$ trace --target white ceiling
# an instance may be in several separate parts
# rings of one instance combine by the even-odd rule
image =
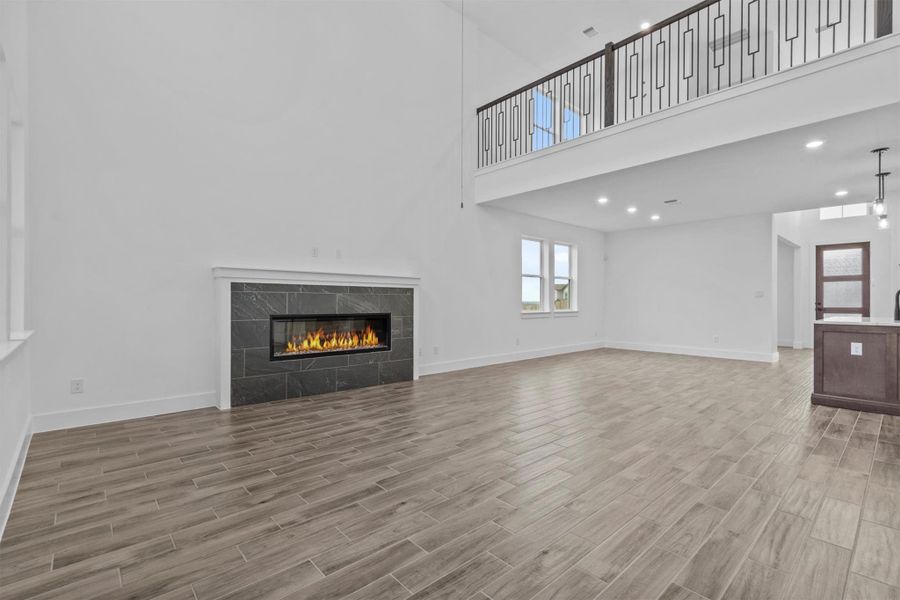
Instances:
[[[888,106],[645,165],[491,201],[486,204],[561,222],[607,231],[621,230],[758,213],[782,212],[872,200],[876,193],[877,158],[868,151],[879,146],[892,147],[885,157],[884,170],[894,173],[885,179],[889,197],[896,197],[900,189],[900,104]],[[817,150],[806,150],[805,143],[814,138],[827,142]],[[833,194],[838,189],[848,189],[849,195],[838,199]],[[609,198],[608,205],[600,206],[596,200],[601,195]],[[625,211],[629,205],[639,209],[633,216]],[[664,200],[678,198],[675,205],[665,205]],[[652,213],[660,214],[660,221],[649,220]]]
[[[481,32],[489,36],[526,62],[534,71],[534,79],[547,74],[603,48],[607,42],[617,42],[639,31],[641,22],[657,23],[696,3],[690,0],[464,0],[462,6],[455,2],[448,4],[456,10],[462,9],[466,17],[478,26]],[[582,32],[592,25],[599,34],[589,39]],[[512,86],[525,85],[526,80]]]

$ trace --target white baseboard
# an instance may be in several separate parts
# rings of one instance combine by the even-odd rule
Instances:
[[[778,352],[771,353],[696,347],[648,344],[627,342],[607,341],[605,345],[608,348],[639,351],[685,355],[703,357],[771,363],[778,362]]]
[[[605,347],[602,341],[575,344],[509,353],[491,355],[420,365],[419,369],[420,375],[427,375],[505,363],[583,351],[598,349]]]
[[[33,421],[29,418],[24,427],[19,441],[17,453],[11,465],[8,478],[3,484],[3,492],[0,498],[0,540],[2,538],[8,519],[15,496],[26,457],[31,438]]]
[[[498,354],[420,365],[419,374],[428,375],[570,353],[605,348],[676,354],[771,363],[778,362],[778,352],[768,353],[678,346],[656,345],[625,342],[593,341],[517,352]],[[218,394],[215,390],[193,394],[73,410],[33,415],[31,428],[35,433],[158,415],[201,408],[218,406]]]
[[[35,433],[144,417],[209,407],[218,406],[218,395],[216,391],[208,391],[199,393],[119,404],[33,415],[33,429]]]

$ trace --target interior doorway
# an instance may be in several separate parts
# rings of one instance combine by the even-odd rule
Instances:
[[[822,245],[816,245],[816,298],[815,302],[816,320],[831,316],[853,316],[870,317],[870,263],[869,242],[854,243]]]

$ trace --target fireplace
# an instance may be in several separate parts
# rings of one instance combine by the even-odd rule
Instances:
[[[292,360],[322,356],[387,351],[391,349],[391,313],[365,314],[354,313],[350,314],[301,315],[270,315],[270,361]]]

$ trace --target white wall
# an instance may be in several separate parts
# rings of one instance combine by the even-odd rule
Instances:
[[[818,209],[777,214],[772,217],[775,234],[800,245],[799,272],[796,281],[800,282],[795,289],[795,306],[798,325],[795,336],[806,347],[813,347],[813,322],[815,318],[815,249],[817,245],[870,241],[870,313],[872,317],[892,317],[894,303],[893,270],[897,269],[892,257],[892,230],[879,230],[874,216],[851,217],[842,219],[820,220]]]
[[[21,305],[24,263],[21,254],[24,243],[24,200],[13,209],[12,195],[24,192],[19,186],[25,166],[19,149],[13,152],[10,136],[12,129],[17,127],[22,137],[26,138],[28,78],[26,7],[24,2],[11,0],[0,3],[0,47],[5,58],[0,61],[0,534],[1,538],[12,501],[31,431],[30,372],[30,343],[10,339],[10,330],[14,338],[21,336],[24,316]],[[20,138],[17,143],[28,141]]]
[[[33,383],[36,414],[96,408],[71,419],[95,421],[113,413],[112,404],[136,403],[133,413],[152,411],[152,399],[214,400],[216,360],[212,266],[252,266],[344,271],[413,272],[422,276],[421,367],[426,372],[587,346],[600,341],[603,236],[597,232],[471,204],[476,48],[477,31],[466,31],[466,106],[460,106],[460,15],[439,2],[165,3],[74,3],[50,1],[30,4],[31,109],[32,115],[30,183],[35,205],[30,249],[33,255],[33,362],[41,367]],[[519,237],[524,234],[572,242],[580,246],[580,315],[574,318],[523,320],[519,314]],[[84,377],[85,394],[69,395],[69,380]],[[466,208],[460,209],[460,186],[465,190]]]
[[[604,310],[607,344],[615,347],[765,361],[775,359],[773,281],[773,253],[771,217],[766,214],[609,233],[606,240],[607,263]]]
[[[780,240],[777,244],[777,287],[776,291],[777,301],[777,345],[793,347],[794,343],[794,310],[795,306],[794,293],[794,261],[795,247]]]
[[[891,239],[890,248],[890,290],[894,292],[900,289],[900,197],[895,196],[894,198],[888,198],[885,202],[888,209]],[[894,11],[895,24],[898,18],[899,11]]]

